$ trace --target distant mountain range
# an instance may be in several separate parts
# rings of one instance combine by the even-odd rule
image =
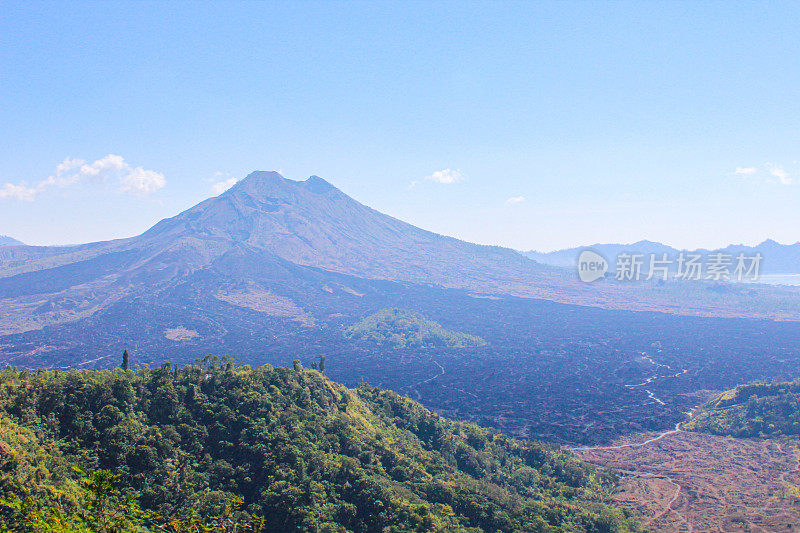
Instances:
[[[760,271],[764,274],[800,274],[800,242],[789,245],[784,245],[769,239],[755,246],[731,245],[724,248],[711,250],[707,249],[687,250],[681,250],[656,242],[644,240],[629,244],[595,244],[590,246],[565,249],[551,252],[538,252],[533,250],[522,253],[526,256],[542,264],[567,268],[575,268],[577,258],[581,251],[588,249],[595,251],[605,257],[611,265],[615,264],[616,257],[621,253],[638,254],[644,254],[645,265],[649,265],[650,254],[655,254],[656,258],[660,258],[666,253],[668,257],[674,259],[682,252],[689,252],[705,256],[718,252],[736,257],[741,253],[750,256],[760,253],[763,258]]]
[[[0,246],[5,246],[24,245],[24,243],[18,240],[8,236],[2,235],[0,235]]]
[[[74,246],[7,246],[0,248],[0,361],[14,361],[18,364],[105,365],[111,347],[136,347],[163,358],[166,353],[187,361],[200,350],[225,352],[235,346],[283,346],[302,341],[306,347],[322,344],[320,331],[346,344],[341,331],[382,308],[397,307],[433,317],[441,313],[442,299],[457,293],[491,302],[513,297],[626,310],[659,311],[693,315],[800,319],[800,292],[780,289],[711,291],[706,288],[676,288],[605,281],[582,284],[573,271],[541,264],[507,248],[477,245],[432,233],[378,212],[357,202],[317,175],[300,182],[286,179],[275,172],[253,172],[226,192],[160,222],[140,236]],[[481,336],[481,332],[463,330],[457,315],[435,320],[448,329]]]

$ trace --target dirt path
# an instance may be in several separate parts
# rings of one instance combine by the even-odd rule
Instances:
[[[662,432],[656,436],[640,442],[629,443],[620,445],[608,446],[580,447],[569,448],[574,451],[612,450],[617,450],[625,448],[640,447],[656,442],[669,435],[681,432],[680,425],[686,421],[682,421],[677,423],[674,429]],[[691,413],[689,413],[689,420],[691,417]]]

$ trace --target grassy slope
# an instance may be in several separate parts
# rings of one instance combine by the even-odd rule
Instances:
[[[755,383],[742,385],[721,394],[706,403],[696,415],[684,427],[689,430],[739,437],[800,437],[800,379],[791,382]]]
[[[381,310],[364,318],[345,332],[347,337],[400,347],[445,346],[459,348],[484,345],[486,341],[478,336],[447,330],[441,325],[418,314],[409,311],[393,308]]]

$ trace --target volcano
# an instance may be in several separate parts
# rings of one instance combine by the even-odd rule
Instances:
[[[153,351],[193,345],[225,350],[240,341],[239,337],[271,339],[296,336],[358,318],[402,297],[413,307],[424,300],[436,300],[425,290],[463,292],[482,299],[531,298],[616,309],[661,311],[708,316],[743,316],[734,296],[727,294],[728,306],[659,287],[637,287],[605,281],[582,285],[571,270],[543,265],[507,248],[474,244],[421,229],[363,205],[317,175],[302,181],[289,180],[274,172],[253,172],[227,191],[159,223],[140,235],[125,239],[63,247],[0,246],[0,360],[52,365],[89,364],[103,359],[109,346],[150,346]],[[780,294],[790,303],[768,309],[767,316],[793,319],[797,294]],[[760,309],[751,315],[764,316]]]

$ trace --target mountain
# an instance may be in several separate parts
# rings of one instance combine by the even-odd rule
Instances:
[[[361,277],[479,288],[481,284],[520,283],[527,281],[536,273],[537,267],[512,250],[496,247],[475,245],[426,231],[378,212],[357,202],[316,175],[300,182],[288,180],[273,172],[255,172],[220,196],[209,200],[173,218],[164,220],[142,235],[142,240],[151,241],[201,239],[218,243],[222,242],[264,251],[292,263]]]
[[[203,531],[404,532],[639,531],[631,512],[614,509],[602,503],[616,481],[615,475],[579,461],[568,452],[541,443],[516,441],[468,424],[448,420],[399,395],[368,386],[350,389],[330,381],[316,370],[236,367],[219,359],[206,358],[198,364],[172,369],[168,364],[158,369],[27,373],[9,369],[0,372],[0,450],[0,529],[11,531]],[[214,518],[232,526],[211,528]]]
[[[758,253],[762,255],[761,273],[774,275],[785,274],[800,274],[800,242],[789,245],[784,245],[769,239],[755,246],[731,245],[724,248],[710,250],[706,249],[688,250],[681,250],[656,242],[644,240],[629,244],[595,244],[590,246],[565,249],[551,252],[542,252],[532,251],[522,252],[525,256],[542,264],[567,268],[575,268],[578,256],[584,249],[590,249],[600,254],[607,259],[613,270],[617,257],[620,253],[637,254],[643,254],[645,266],[649,265],[650,254],[655,254],[656,258],[661,258],[666,253],[667,257],[674,260],[682,251],[700,254],[705,257],[713,253],[721,253],[730,255],[734,257],[741,253],[749,257]]]
[[[660,255],[663,253],[673,254],[676,250],[660,243],[644,240],[627,245],[625,244],[596,244],[591,246],[571,248],[550,252],[542,252],[532,251],[522,252],[525,256],[535,260],[543,264],[567,268],[575,268],[577,259],[580,252],[588,248],[597,252],[609,260],[611,266],[615,263],[613,260],[619,253],[626,252],[634,252],[648,255],[652,253]]]
[[[741,245],[731,245],[721,250],[724,253],[735,255],[742,253],[749,255],[760,253],[764,258],[764,274],[800,274],[800,242],[789,245],[781,244],[771,239],[768,239],[763,242],[753,247]]]
[[[262,285],[253,282],[251,274],[273,281],[290,271],[324,277],[327,271],[367,278],[462,288],[479,291],[517,291],[535,293],[533,280],[541,279],[541,268],[512,250],[471,244],[425,231],[363,206],[316,175],[302,182],[287,180],[274,172],[254,172],[222,195],[207,200],[173,218],[163,220],[142,235],[133,238],[75,246],[10,248],[0,251],[0,298],[5,312],[0,320],[0,333],[14,333],[85,318],[121,300],[173,287],[202,271],[224,277],[220,285],[204,288],[237,306],[246,300],[260,307],[279,308],[283,302]]]
[[[8,236],[0,235],[0,246],[15,246],[24,245],[24,243],[18,240]]]
[[[294,182],[274,172],[254,172],[225,192],[161,222],[137,237],[73,246],[0,246],[0,362],[67,367],[80,364],[107,365],[106,359],[124,347],[173,357],[184,362],[209,351],[253,353],[254,344],[287,354],[299,343],[331,349],[346,342],[340,331],[378,310],[393,306],[429,315],[454,297],[485,298],[485,304],[509,298],[540,299],[612,309],[660,311],[691,315],[800,319],[800,292],[774,289],[740,289],[621,283],[606,279],[592,284],[579,283],[574,272],[539,264],[508,248],[472,244],[423,230],[362,205],[319,177]],[[444,327],[480,336],[480,331],[464,331],[457,312]]]

